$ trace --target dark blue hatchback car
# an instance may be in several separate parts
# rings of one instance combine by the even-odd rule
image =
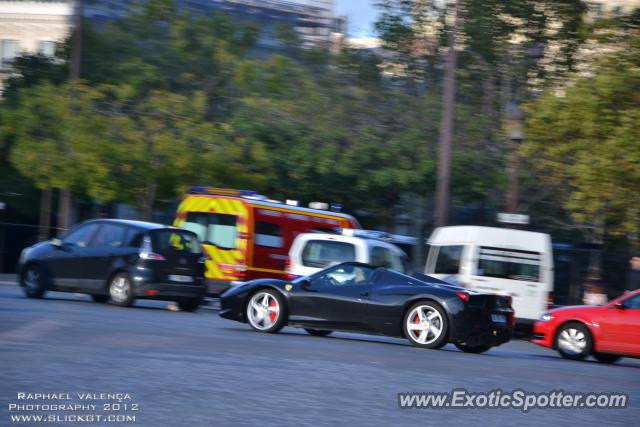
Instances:
[[[166,300],[175,301],[183,311],[192,311],[198,308],[205,294],[204,277],[205,255],[196,235],[189,231],[154,223],[111,219],[98,219],[84,222],[74,227],[62,238],[39,243],[23,250],[18,265],[20,284],[29,298],[41,298],[47,290],[90,294],[95,302],[105,302],[110,298],[115,305],[128,306],[137,298]]]

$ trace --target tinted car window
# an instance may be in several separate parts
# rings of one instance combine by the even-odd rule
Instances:
[[[126,227],[121,225],[105,223],[106,224],[102,224],[96,235],[91,243],[91,247],[124,247],[126,231]]]
[[[91,223],[79,227],[71,231],[63,240],[64,244],[80,247],[87,247],[90,243],[100,225],[99,223]]]
[[[345,265],[335,268],[315,276],[311,280],[311,287],[327,287],[344,286],[365,284],[370,281],[375,269],[362,266]]]
[[[624,301],[623,305],[627,308],[632,309],[640,309],[640,294],[633,297],[628,298]]]
[[[400,262],[402,263],[403,269],[405,271],[399,271],[405,274],[409,274],[412,272],[413,268],[411,262],[407,256],[403,253],[401,254],[400,255]]]
[[[284,243],[283,238],[283,234],[281,226],[277,224],[268,222],[257,222],[256,225],[255,240],[255,244],[259,246],[277,248],[282,248]]]
[[[458,274],[463,250],[463,246],[439,246],[439,248],[434,272],[438,274]]]
[[[309,240],[306,244],[302,252],[302,262],[304,266],[311,267],[317,267],[322,268],[334,263],[338,263],[350,261],[355,261],[355,246],[349,243],[324,240]]]
[[[153,251],[162,254],[169,254],[177,252],[198,254],[203,253],[199,242],[195,234],[179,230],[157,230],[150,233]]]

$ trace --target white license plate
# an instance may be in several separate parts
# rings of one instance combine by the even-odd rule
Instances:
[[[178,275],[169,275],[169,280],[177,282],[182,282],[184,283],[189,282],[193,282],[193,278],[192,276]]]
[[[505,324],[506,322],[506,317],[505,315],[497,314],[491,314],[491,318],[492,322],[496,323]]]

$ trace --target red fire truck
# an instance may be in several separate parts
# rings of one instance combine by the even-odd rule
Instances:
[[[305,208],[270,200],[252,191],[199,187],[194,187],[185,197],[178,208],[174,225],[195,232],[199,237],[208,256],[206,263],[208,294],[215,296],[232,286],[250,280],[260,278],[279,278],[286,279],[286,264],[288,260],[288,251],[294,239],[298,234],[315,230],[322,231],[338,228],[362,228],[357,220],[350,215],[324,210]]]

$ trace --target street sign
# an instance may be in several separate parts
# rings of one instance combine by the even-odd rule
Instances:
[[[515,224],[519,224],[524,225],[529,224],[530,220],[529,215],[520,214],[504,213],[498,213],[497,217],[497,221],[501,223]]]

